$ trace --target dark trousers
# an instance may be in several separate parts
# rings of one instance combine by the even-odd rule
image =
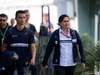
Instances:
[[[54,66],[55,71],[56,75],[74,75],[75,67],[75,66],[66,67],[58,66]]]
[[[24,71],[23,67],[21,63],[17,61],[18,62],[13,62],[11,66],[9,66],[8,73],[8,75],[14,75],[15,70],[17,69],[18,73],[18,75],[24,75]]]
[[[35,65],[31,65],[31,75],[37,75],[37,57],[36,55],[35,61]],[[31,56],[31,58],[32,58],[32,57]],[[30,60],[31,60],[31,59],[30,58]]]
[[[31,75],[37,75],[37,67],[34,65],[33,67],[31,64]]]

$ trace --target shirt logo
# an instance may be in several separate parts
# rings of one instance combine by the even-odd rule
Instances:
[[[25,35],[28,35],[28,32],[26,32]]]
[[[18,37],[18,35],[12,35],[12,37]]]

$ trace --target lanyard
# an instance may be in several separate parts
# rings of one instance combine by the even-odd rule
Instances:
[[[3,35],[3,31],[2,33],[1,28],[0,30],[2,37],[4,37],[8,29],[9,25],[7,25],[7,27]]]
[[[61,33],[68,38],[70,38],[68,35],[68,31],[67,34],[64,34],[62,31]]]
[[[7,25],[7,27],[3,35],[3,31],[2,33],[1,28],[0,31],[2,36],[2,40],[1,38],[3,44],[4,38],[4,37],[8,29],[9,25]]]

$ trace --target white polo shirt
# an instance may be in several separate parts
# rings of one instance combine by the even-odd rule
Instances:
[[[65,36],[66,34],[61,30],[61,27],[59,31],[59,37],[60,37],[60,52],[61,54],[60,54],[60,66],[73,66],[76,65],[76,63],[75,64],[73,59],[73,50],[72,49],[73,49],[73,45],[72,45],[72,38],[71,38],[70,29],[68,29],[68,35],[70,38],[68,38]],[[62,34],[62,33],[64,33]],[[64,35],[65,34],[65,35]]]

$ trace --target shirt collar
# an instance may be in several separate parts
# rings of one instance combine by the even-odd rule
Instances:
[[[63,32],[61,28],[60,29],[60,30],[58,31]],[[68,32],[70,32],[70,28],[68,28]]]
[[[27,31],[27,29],[24,25],[23,31],[22,29],[20,32]],[[16,26],[14,27],[18,30],[16,31],[19,31]]]

